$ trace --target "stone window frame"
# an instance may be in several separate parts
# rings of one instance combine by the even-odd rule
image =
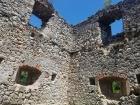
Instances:
[[[41,74],[41,71],[34,67],[26,65],[22,65],[24,66],[20,66],[17,72],[16,76],[16,80],[15,80],[17,84],[19,84],[25,86],[32,85],[37,81]],[[24,84],[21,80],[21,75],[22,71],[27,72],[28,72],[27,82],[26,80]]]
[[[103,14],[101,15],[103,16],[99,16],[98,23],[99,23],[100,31],[101,37],[100,35],[102,42],[103,45],[109,45],[107,44],[111,43],[115,41],[118,41],[122,39],[124,39],[125,29],[124,30],[124,25],[123,12],[119,9],[115,9],[111,11],[110,9],[107,13],[107,10],[99,12],[98,16],[99,15]],[[116,33],[118,34],[112,36],[111,28],[111,24],[115,22],[117,20],[119,20],[122,19],[123,27],[123,32],[119,33]],[[106,35],[103,35],[104,34]]]
[[[96,85],[100,88],[97,89],[99,89],[99,93],[104,95],[102,92],[100,85],[100,81],[99,83],[100,80],[105,78],[109,78],[114,79],[112,81],[117,79],[117,81],[120,80],[122,80],[123,84],[122,86],[126,88],[123,88],[123,92],[124,92],[122,96],[126,96],[130,94],[130,88],[128,79],[126,74],[124,73],[115,73],[104,72],[96,74],[95,81]],[[105,95],[105,97],[109,99],[117,100],[121,97],[111,97],[111,98]]]

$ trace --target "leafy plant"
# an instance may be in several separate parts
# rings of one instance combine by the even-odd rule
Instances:
[[[20,80],[21,84],[26,85],[27,84],[28,76],[28,72],[26,71],[22,71],[20,75]]]
[[[120,93],[121,89],[121,85],[120,82],[116,81],[113,81],[112,84],[112,92],[115,93]]]

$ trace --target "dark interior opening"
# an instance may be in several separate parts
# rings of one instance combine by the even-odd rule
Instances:
[[[0,64],[4,59],[4,57],[0,57]]]
[[[31,33],[31,37],[35,37],[35,33]]]
[[[114,35],[112,30],[114,30],[112,23],[116,23],[117,21],[115,20],[122,20],[122,11],[118,9],[114,10],[116,9],[113,10],[108,12],[108,13],[105,11],[101,11],[103,15],[103,17],[102,15],[99,19],[99,22],[101,30],[101,36],[102,42],[104,45],[108,44],[113,41],[117,41],[121,39],[122,38],[124,38],[124,33],[122,28],[122,32],[118,31],[119,32]]]
[[[136,76],[138,84],[140,84],[140,74],[136,74]]]
[[[41,25],[41,28],[46,25],[44,24],[49,21],[48,20],[52,17],[52,12],[53,14],[54,9],[52,5],[52,4],[49,3],[48,0],[35,0],[35,3],[33,9],[32,14],[30,18],[30,21],[33,16],[33,18],[37,18],[37,19],[42,21],[40,21]],[[38,28],[33,25],[32,25],[33,24],[35,23],[30,22],[29,23],[29,24],[36,28]],[[30,23],[33,23],[31,24]]]
[[[56,73],[52,73],[52,77],[51,80],[54,81],[56,77],[57,74]]]
[[[117,41],[121,39],[124,39],[124,32],[123,31],[121,32],[119,31],[118,33],[114,34],[112,33],[112,29],[113,29],[115,28],[110,25],[113,23],[108,24],[100,23],[101,31],[101,35],[102,43],[105,45],[115,41]],[[118,27],[117,25],[116,28]]]
[[[52,14],[54,10],[53,11],[53,6],[51,4],[44,0],[36,0],[35,4],[34,5],[32,13],[39,17],[41,19],[43,20],[41,21],[47,22],[50,17],[52,17]]]
[[[95,78],[94,77],[90,77],[89,79],[90,85],[95,85]]]
[[[121,78],[113,77],[109,77],[107,78],[103,78],[99,80],[99,83],[102,94],[106,96],[107,98],[112,99],[118,100],[121,96],[123,96],[127,95],[127,89],[126,80]]]
[[[19,69],[17,73],[16,79],[16,83],[27,86],[27,85],[31,85],[36,82],[36,81],[39,77],[41,74],[41,70],[40,72],[37,68],[31,67],[27,65],[25,66],[23,66],[19,67]]]

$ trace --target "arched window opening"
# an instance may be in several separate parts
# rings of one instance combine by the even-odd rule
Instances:
[[[127,94],[127,80],[123,79],[124,78],[112,77],[106,77],[101,79],[100,78],[99,83],[102,94],[106,96],[107,98],[111,99],[115,99],[116,100],[120,98],[122,96],[128,95]]]
[[[36,81],[39,77],[41,75],[41,71],[40,71],[36,68],[32,67],[25,65],[27,66],[23,66],[19,67],[19,69],[17,73],[16,79],[16,83],[27,86],[27,85],[31,85],[36,82]]]

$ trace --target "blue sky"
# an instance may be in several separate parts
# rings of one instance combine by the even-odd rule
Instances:
[[[62,18],[63,18],[70,24],[75,25],[85,20],[92,15],[93,15],[99,10],[103,9],[104,7],[104,0],[49,0],[53,5],[55,9],[59,14]],[[32,26],[39,28],[37,29],[41,28],[42,23],[41,19],[40,19],[34,15],[32,14],[30,19],[29,24],[34,25]],[[112,33],[114,34],[118,32],[122,31],[122,22],[118,22],[116,23],[111,25],[112,27],[112,31],[113,31]],[[115,4],[123,0],[112,0],[112,4]]]
[[[32,14],[30,17],[29,22],[30,26],[31,24],[32,26],[37,28],[40,29],[43,23],[41,19],[36,16],[37,15]]]
[[[115,22],[111,24],[111,27],[112,35],[116,35],[115,34],[123,32],[123,23],[121,18],[120,20],[116,20]]]
[[[50,3],[51,1],[54,7],[58,12],[60,16],[64,18],[69,24],[73,24],[74,25],[83,21],[84,20],[88,19],[86,18],[94,14],[99,10],[103,8],[104,8],[104,0],[50,0]],[[112,0],[112,4],[116,4],[118,2],[123,0]]]

